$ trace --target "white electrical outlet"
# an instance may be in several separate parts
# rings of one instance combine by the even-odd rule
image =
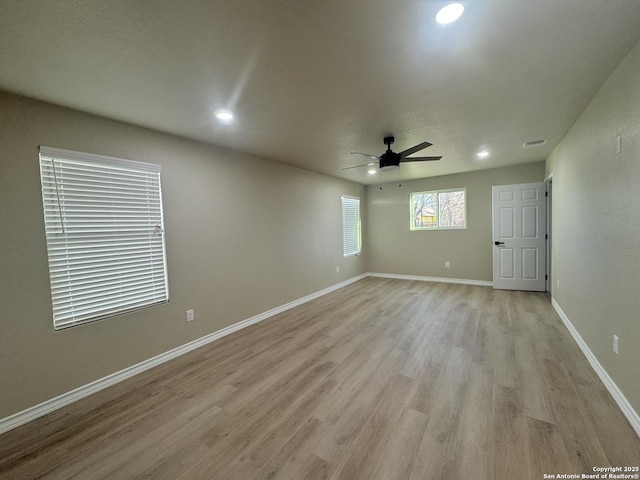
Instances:
[[[336,266],[336,273],[339,273],[340,271],[340,267],[338,266]]]
[[[194,320],[195,316],[194,311],[193,309],[190,309],[186,311],[186,321],[189,322]]]
[[[622,143],[622,134],[620,133],[618,133],[616,137],[616,154],[620,154],[621,153]]]
[[[558,291],[560,288],[560,279],[557,279],[556,282],[557,284],[556,287]]]
[[[445,268],[450,268],[450,261],[445,261]]]
[[[619,354],[619,338],[618,336],[614,334],[613,337],[613,351],[617,354]]]

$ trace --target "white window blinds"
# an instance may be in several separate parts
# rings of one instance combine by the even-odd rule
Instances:
[[[44,147],[40,147],[40,166],[52,299],[54,329],[60,329],[108,317],[168,301],[168,294],[160,172],[160,166],[151,164]]]
[[[361,250],[360,215],[360,201],[357,197],[342,196],[343,239],[343,256],[358,255]]]

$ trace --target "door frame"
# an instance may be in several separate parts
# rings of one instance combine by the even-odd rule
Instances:
[[[553,190],[553,171],[544,180],[546,187],[546,201],[547,205],[546,209],[547,213],[546,220],[546,272],[546,291],[553,299],[553,283],[552,279],[553,265]]]

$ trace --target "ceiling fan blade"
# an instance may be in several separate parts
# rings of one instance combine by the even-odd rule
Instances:
[[[379,156],[372,155],[364,153],[356,152],[350,152],[351,155],[358,155],[365,156],[371,158],[375,160],[379,160]]]
[[[371,162],[370,163],[364,164],[348,167],[342,168],[342,170],[346,170],[349,169],[362,167],[367,166],[375,165],[375,163]]]
[[[440,160],[443,156],[435,156],[431,157],[417,157],[405,158],[401,158],[400,162],[404,162],[423,161],[436,161]]]
[[[432,145],[431,143],[427,142],[423,142],[403,151],[399,153],[402,157],[406,157],[416,152],[428,147]]]

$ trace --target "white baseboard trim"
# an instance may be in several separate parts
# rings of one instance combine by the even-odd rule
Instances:
[[[640,437],[640,417],[613,380],[584,341],[567,316],[553,297],[552,299],[552,305],[594,370],[608,391],[612,396],[638,436]]]
[[[493,287],[493,281],[486,281],[466,279],[439,277],[432,277],[408,275],[369,272],[367,275],[373,277],[420,281],[444,283],[449,283]]]
[[[237,331],[332,292],[367,277],[373,277],[486,286],[492,286],[492,282],[472,280],[378,273],[369,272],[350,279],[239,322],[127,368],[90,383],[0,420],[0,434],[4,433],[118,383]],[[555,300],[552,298],[552,305],[595,371],[622,411],[636,432],[640,437],[640,417],[599,362]]]
[[[80,387],[0,420],[0,434],[6,432],[31,421],[134,376],[161,364],[249,326],[260,322],[285,311],[325,295],[367,277],[367,274],[362,274],[324,289],[234,324],[183,345]]]

